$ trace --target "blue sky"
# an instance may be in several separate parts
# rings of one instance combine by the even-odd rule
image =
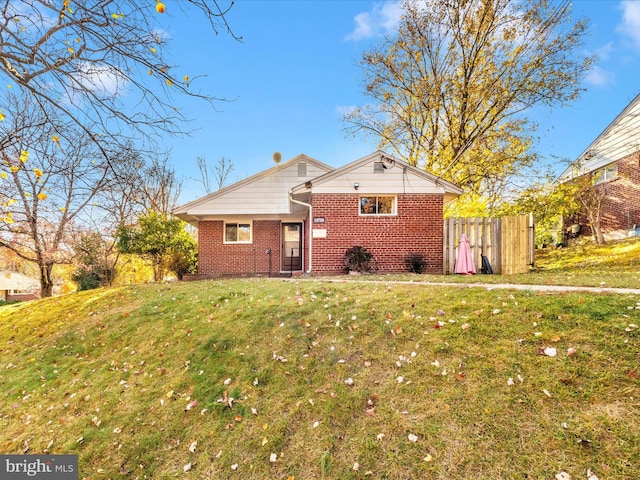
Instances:
[[[358,64],[362,52],[393,31],[400,14],[399,3],[394,1],[375,2],[362,0],[238,0],[227,17],[234,33],[244,39],[240,43],[223,33],[213,37],[204,21],[195,17],[185,20],[181,14],[171,15],[171,1],[167,0],[166,29],[171,39],[171,55],[180,72],[196,78],[193,88],[229,101],[215,103],[216,111],[205,102],[182,98],[178,105],[194,120],[186,127],[194,130],[189,136],[167,142],[173,167],[184,182],[181,203],[204,195],[203,187],[192,179],[197,177],[196,156],[204,157],[212,164],[224,155],[235,165],[230,180],[236,181],[273,166],[272,154],[278,150],[286,160],[302,152],[332,166],[340,166],[376,150],[376,144],[373,138],[349,138],[344,135],[341,113],[346,108],[368,102],[361,92],[361,76]],[[590,32],[584,52],[599,55],[599,61],[583,85],[587,90],[578,101],[562,109],[533,111],[530,117],[539,123],[537,150],[551,163],[551,154],[574,160],[640,91],[640,1],[575,0],[574,16],[590,18]],[[558,165],[559,174],[564,165]]]

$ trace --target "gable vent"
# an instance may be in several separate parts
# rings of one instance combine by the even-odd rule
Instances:
[[[384,173],[384,172],[386,169],[385,164],[384,166],[383,162],[374,162],[373,165],[373,169],[374,173]]]
[[[301,162],[297,164],[298,168],[298,176],[301,177],[306,177],[307,175],[307,163],[305,162]]]

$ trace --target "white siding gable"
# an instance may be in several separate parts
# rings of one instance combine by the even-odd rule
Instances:
[[[623,158],[635,152],[640,150],[640,95],[638,95],[589,146],[567,170],[560,176],[559,181],[565,181],[575,176],[594,171]]]
[[[237,215],[235,216],[247,215],[251,216],[289,214],[290,210],[289,192],[293,186],[306,182],[331,170],[329,166],[303,155],[299,155],[293,159],[195,201],[176,209],[174,213],[182,218],[186,218]]]
[[[461,189],[449,183],[401,161],[392,159],[381,152],[377,152],[325,175],[312,182],[311,190],[315,193],[356,193],[363,194],[433,194],[452,195],[456,196],[462,193]],[[294,188],[294,193],[302,193],[307,189],[302,184]],[[376,167],[381,161],[385,168]],[[358,189],[354,188],[357,183]]]

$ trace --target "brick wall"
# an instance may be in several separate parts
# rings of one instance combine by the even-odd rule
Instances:
[[[618,177],[604,186],[609,190],[603,206],[603,213],[602,226],[604,231],[623,230],[632,229],[634,224],[640,226],[640,151],[626,157],[618,162]]]
[[[314,194],[311,201],[313,208],[313,217],[325,217],[325,223],[320,226],[327,230],[327,238],[314,238],[312,266],[313,273],[326,274],[342,273],[344,254],[347,249],[354,246],[363,246],[372,253],[381,273],[408,271],[404,259],[411,253],[421,253],[427,262],[426,273],[442,273],[443,227],[443,195],[418,194],[397,196],[397,216],[359,216],[359,198],[357,194]]]
[[[223,221],[204,221],[199,223],[198,230],[198,273],[204,275],[218,275],[265,274],[269,274],[269,256],[264,252],[271,247],[271,273],[280,272],[280,220],[255,220],[253,224],[253,244],[223,244]]]
[[[6,298],[6,300],[8,303],[20,301],[25,301],[34,300],[40,298],[40,296],[38,292],[32,292],[34,293],[15,294],[11,294],[7,293]]]
[[[625,231],[631,229],[635,225],[640,226],[640,152],[636,152],[618,161],[618,177],[597,187],[606,191],[606,197],[603,204],[601,225],[604,233],[611,233],[617,231]],[[582,226],[581,235],[592,235],[586,215],[577,215],[570,218],[565,219],[565,229],[573,223],[578,223]]]

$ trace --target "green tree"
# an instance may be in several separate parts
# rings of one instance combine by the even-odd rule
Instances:
[[[406,5],[396,38],[386,38],[381,44],[364,53],[361,61],[365,93],[372,101],[369,105],[354,110],[346,116],[347,132],[372,134],[379,139],[380,147],[391,151],[408,162],[465,188],[474,196],[485,196],[490,204],[503,193],[509,179],[534,162],[537,157],[530,151],[535,127],[523,115],[530,107],[563,105],[575,99],[581,91],[580,82],[594,60],[580,50],[587,27],[586,21],[572,21],[570,1],[552,2],[545,0],[476,0],[446,1],[430,0],[426,2],[409,1]]]
[[[168,272],[173,272],[180,280],[185,273],[195,272],[197,249],[197,245],[193,237],[186,229],[186,223],[175,217],[169,217],[160,213],[151,211],[146,214],[139,216],[137,224],[133,226],[124,225],[119,227],[116,232],[118,250],[122,253],[139,255],[151,263],[154,273],[154,281],[162,281]]]
[[[86,290],[101,287],[111,286],[114,282],[117,270],[116,267],[118,262],[119,252],[112,248],[112,241],[105,242],[105,237],[95,231],[85,231],[80,233],[74,245],[76,270],[73,275],[73,280],[78,283],[79,290]]]
[[[522,190],[512,202],[505,202],[496,209],[496,215],[500,216],[515,215],[524,215],[533,213],[535,222],[536,245],[540,246],[560,243],[563,239],[563,219],[574,214],[580,209],[575,200],[575,189],[573,185],[557,184],[550,182],[537,182]]]

